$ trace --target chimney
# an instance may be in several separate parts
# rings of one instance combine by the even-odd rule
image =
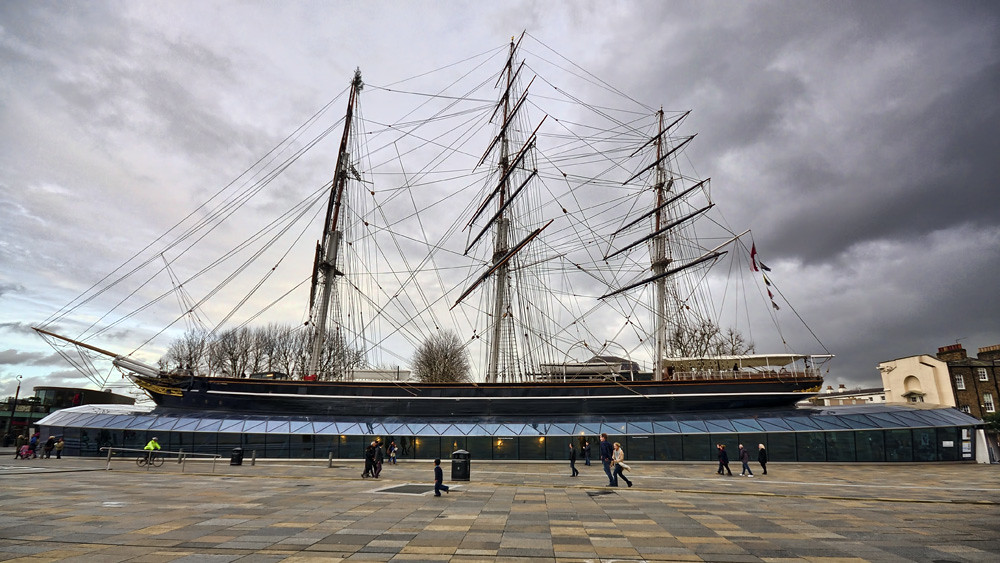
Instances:
[[[825,392],[828,393],[832,393],[833,391],[833,390],[832,386],[828,385],[826,388]]]
[[[958,361],[967,359],[967,353],[960,343],[955,344],[938,348],[937,357],[939,360],[946,361]]]
[[[846,385],[844,384],[840,384],[838,390],[838,392],[846,392]]]
[[[978,349],[978,360],[995,360],[1000,359],[1000,344],[992,345],[993,346],[982,347]]]

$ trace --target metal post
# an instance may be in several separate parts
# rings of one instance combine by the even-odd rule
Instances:
[[[11,412],[7,422],[6,430],[5,434],[9,435],[12,427],[12,422],[15,414],[21,383],[23,376],[21,375],[17,375],[16,378],[18,382],[11,409]]]
[[[184,454],[184,453],[183,449],[179,449],[178,462],[178,464],[181,464],[183,460]]]
[[[251,465],[251,466],[255,466],[256,456],[256,450],[252,450]]]
[[[108,447],[108,453],[106,470],[111,470],[111,457],[112,459],[113,448]]]
[[[328,455],[328,468],[332,468],[333,464],[333,453],[331,450]]]

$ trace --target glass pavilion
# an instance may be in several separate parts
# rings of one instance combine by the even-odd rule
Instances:
[[[476,460],[565,460],[569,441],[579,446],[588,439],[596,456],[598,436],[605,431],[611,441],[621,441],[631,461],[710,461],[716,458],[715,444],[722,443],[733,453],[742,442],[754,453],[759,443],[766,444],[771,461],[823,462],[836,461],[856,462],[971,461],[975,459],[974,431],[982,422],[953,408],[919,408],[906,405],[873,405],[838,407],[805,407],[737,412],[676,413],[641,418],[622,415],[608,418],[492,420],[475,421],[392,419],[367,420],[163,410],[121,405],[87,405],[58,411],[39,421],[42,436],[62,435],[69,455],[97,456],[102,446],[141,448],[155,435],[165,450],[227,455],[238,446],[260,458],[315,458],[362,459],[365,445],[376,438],[397,443],[399,459],[449,458],[452,451],[464,448]]]

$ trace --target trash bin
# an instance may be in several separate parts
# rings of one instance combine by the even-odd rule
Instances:
[[[452,462],[451,481],[470,481],[470,455],[468,451],[462,450],[457,450],[452,453]]]
[[[243,457],[244,453],[242,448],[237,447],[232,450],[230,462],[230,466],[241,466],[243,461]]]

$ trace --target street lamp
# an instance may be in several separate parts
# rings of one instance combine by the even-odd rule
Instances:
[[[15,414],[18,396],[23,375],[16,375],[17,385],[15,394],[11,409],[11,412],[7,422],[7,425],[5,434],[9,436],[12,426],[12,422]]]

